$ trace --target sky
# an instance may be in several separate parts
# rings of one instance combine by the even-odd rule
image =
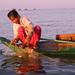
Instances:
[[[31,8],[44,9],[51,9],[55,8],[53,9],[58,8],[75,8],[75,0],[0,0],[0,9],[6,9],[19,8],[26,8],[33,9]]]

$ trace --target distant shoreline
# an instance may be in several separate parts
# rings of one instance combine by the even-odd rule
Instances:
[[[19,11],[26,11],[39,10],[69,10],[70,9],[75,10],[75,8],[54,8],[46,9],[34,8],[30,9],[28,8],[12,8],[15,9]],[[12,9],[11,7],[11,9],[6,9],[0,8],[0,11],[8,11]]]

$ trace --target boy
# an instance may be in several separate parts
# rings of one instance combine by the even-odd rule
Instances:
[[[7,16],[8,16],[8,17],[11,21],[13,23],[13,27],[14,37],[12,41],[11,40],[11,44],[17,45],[15,44],[20,40],[22,43],[23,48],[25,46],[31,46],[32,48],[36,48],[37,47],[37,43],[38,43],[41,36],[41,28],[39,26],[35,26],[34,29],[32,23],[29,21],[31,20],[29,20],[25,17],[21,18],[21,17],[15,9],[14,9],[10,11]]]

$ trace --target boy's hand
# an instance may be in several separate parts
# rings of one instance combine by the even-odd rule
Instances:
[[[15,39],[11,40],[11,44],[16,45],[16,44],[18,40],[19,39],[13,38]]]

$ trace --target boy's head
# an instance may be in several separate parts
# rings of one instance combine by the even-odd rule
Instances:
[[[7,15],[10,20],[14,23],[19,23],[19,20],[20,16],[16,10],[14,9],[10,11]]]

